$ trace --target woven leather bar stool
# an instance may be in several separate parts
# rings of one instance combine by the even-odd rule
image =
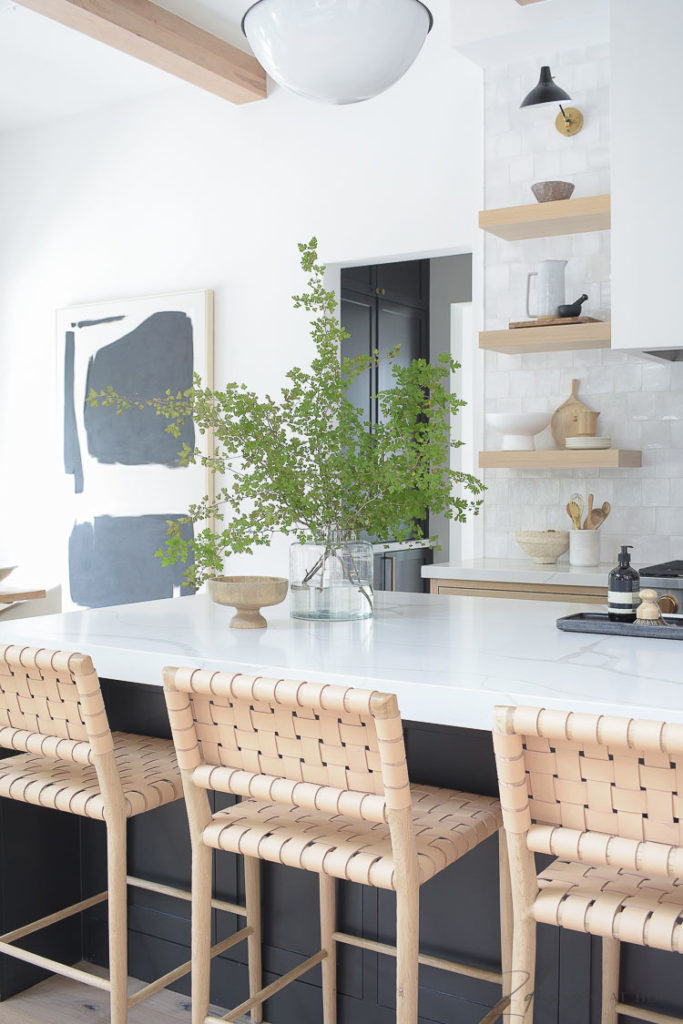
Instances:
[[[683,725],[531,708],[498,707],[495,714],[494,744],[513,885],[514,927],[511,1018],[531,1023],[533,1010],[536,922],[542,922],[602,936],[602,1024],[617,1024],[617,1014],[662,1024],[670,1024],[681,1019],[619,1001],[620,942],[625,942],[683,953]],[[533,852],[557,857],[537,877]]]
[[[128,1009],[191,971],[191,960],[127,997],[127,884],[188,900],[190,893],[126,874],[126,819],[183,797],[182,786],[172,741],[131,734],[111,733],[96,672],[90,658],[81,654],[0,645],[0,746],[21,753],[0,760],[0,796],[105,822],[107,834],[107,890],[0,936],[0,952],[110,993],[111,1024],[125,1024]],[[21,948],[15,944],[39,930],[108,900],[110,977],[104,979]],[[213,900],[217,908],[244,915],[244,908]],[[238,940],[234,936],[211,951],[213,956]]]
[[[260,1022],[264,1001],[317,964],[322,963],[324,1024],[336,1024],[336,943],[344,943],[397,957],[397,1024],[417,1024],[418,962],[501,984],[508,975],[511,925],[509,881],[504,842],[500,843],[501,867],[502,974],[419,954],[418,887],[501,828],[500,805],[496,799],[409,783],[401,721],[395,696],[348,687],[254,677],[237,673],[169,668],[164,670],[165,693],[188,808],[193,854],[192,893],[192,1024],[217,1024],[221,1020],[233,1021],[248,1010]],[[321,949],[274,983],[260,987],[259,860],[301,868],[319,874]],[[220,1018],[209,1016],[209,915],[211,855],[214,849],[244,854],[248,923],[255,930],[249,939],[250,998]],[[396,891],[397,904],[397,947],[337,931],[335,920],[335,878]],[[242,801],[212,816],[207,791],[238,795]],[[483,1020],[489,1024],[498,1019],[510,1000],[505,994]]]

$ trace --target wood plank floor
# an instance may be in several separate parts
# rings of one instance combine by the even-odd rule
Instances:
[[[109,1024],[108,993],[55,975],[43,982],[23,992],[0,1004],[0,1024],[97,1024]],[[129,1011],[128,1024],[189,1024],[191,1018],[189,997],[167,990],[156,994]],[[82,963],[76,966],[94,973],[100,973],[93,965]],[[129,992],[139,988],[141,983],[130,979]],[[211,1006],[211,1013],[220,1016],[227,1011]],[[248,1024],[249,1018],[245,1017],[239,1020]]]

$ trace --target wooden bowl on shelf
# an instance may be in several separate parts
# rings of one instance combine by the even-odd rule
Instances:
[[[208,592],[212,600],[219,604],[235,607],[236,612],[229,624],[231,628],[242,628],[246,629],[267,627],[267,621],[260,613],[260,608],[280,604],[286,597],[289,583],[286,578],[263,576],[221,576],[208,580]]]

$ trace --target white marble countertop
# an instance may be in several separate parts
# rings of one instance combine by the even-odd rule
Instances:
[[[287,603],[265,610],[270,628],[262,630],[232,630],[227,626],[233,611],[198,596],[61,614],[0,624],[0,642],[79,650],[92,656],[100,676],[160,686],[163,665],[188,665],[351,684],[397,692],[402,715],[408,720],[489,729],[495,704],[527,704],[683,722],[683,641],[564,633],[555,628],[556,617],[591,608],[572,604],[392,593],[379,593],[374,619],[351,623],[314,622],[289,619]]]
[[[617,563],[603,563],[594,567],[581,567],[569,565],[568,561],[561,561],[554,565],[543,566],[535,565],[530,558],[510,559],[481,558],[450,563],[436,563],[422,567],[422,577],[428,578],[476,580],[481,581],[531,583],[573,586],[607,587],[607,577],[609,572]]]

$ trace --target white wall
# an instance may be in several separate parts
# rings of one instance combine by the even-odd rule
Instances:
[[[609,37],[609,16],[610,0],[546,0],[546,2],[521,5],[513,0],[452,0],[452,45],[470,59],[486,67],[555,51],[560,43],[565,50],[606,42]]]
[[[614,297],[613,329],[620,348],[683,347],[680,325],[680,296],[683,261],[683,193],[681,189],[681,172],[683,165],[683,136],[679,127],[683,74],[683,3],[679,0],[652,0],[646,5],[637,0],[619,0],[611,9],[612,59],[613,186],[612,215]]]
[[[456,350],[459,338],[453,338],[452,323],[454,304],[472,303],[472,253],[464,253],[430,260],[429,325],[429,344],[430,358],[433,362],[442,354],[452,355],[458,361],[472,359],[474,354],[467,351],[464,356]],[[440,548],[434,555],[435,560],[441,562],[457,561],[461,556],[462,528],[460,524],[453,524],[442,515],[429,514],[429,534],[439,536]],[[463,426],[463,415],[451,418],[452,436],[464,441]],[[461,469],[462,448],[451,453],[451,468]],[[469,394],[464,400],[479,404],[479,397]],[[450,388],[462,398],[460,381],[458,385]]]
[[[305,318],[291,309],[290,295],[303,287],[295,243],[317,233],[322,257],[329,262],[369,262],[375,258],[455,252],[472,248],[481,200],[482,72],[449,48],[448,0],[432,2],[436,24],[416,65],[392,90],[371,102],[349,107],[319,107],[274,89],[267,102],[237,107],[188,88],[0,137],[0,428],[3,489],[0,565],[6,557],[30,570],[39,582],[51,582],[65,543],[51,521],[51,486],[62,465],[56,443],[56,375],[54,310],[75,303],[204,287],[215,288],[216,336],[215,380],[243,379],[255,389],[276,390],[289,366],[307,361],[311,353]],[[249,571],[286,572],[285,543],[254,556]],[[235,559],[228,568],[239,571],[246,562]]]

